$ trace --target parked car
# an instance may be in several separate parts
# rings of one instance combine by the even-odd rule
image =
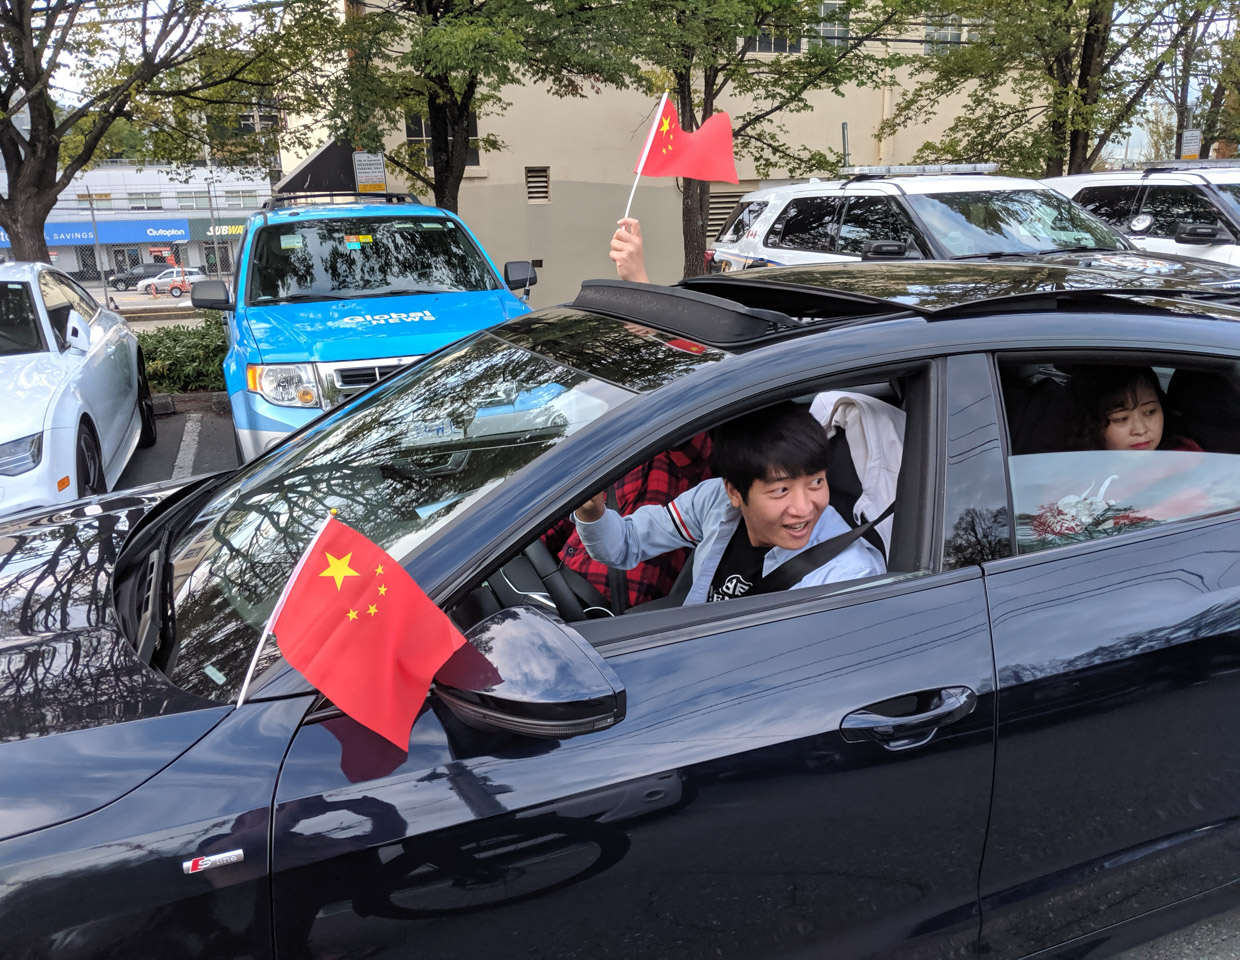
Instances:
[[[100,306],[79,284],[47,264],[17,262],[0,264],[0,396],[7,412],[0,420],[0,514],[54,505],[108,492],[116,482],[136,447],[155,443],[156,426],[141,347],[121,316]]]
[[[541,957],[1104,957],[1181,926],[1197,951],[1216,913],[1237,904],[1240,749],[1229,733],[1240,721],[1240,402],[1240,309],[1221,296],[1138,273],[1123,287],[1110,274],[1051,264],[905,262],[800,266],[697,278],[672,288],[595,280],[571,304],[537,311],[463,338],[342,404],[239,469],[0,527],[7,552],[0,587],[0,953],[6,956],[384,957],[489,955]],[[825,390],[845,391],[903,411],[887,574],[859,581],[593,618],[540,546],[543,531],[613,479],[704,429],[779,401],[808,402]],[[287,665],[263,627],[299,556],[330,510],[392,554],[468,636],[475,661],[443,670],[401,751],[342,715]],[[1092,366],[1147,364],[1204,452],[1075,450],[1065,391]]]
[[[296,195],[267,202],[263,211],[251,216],[239,245],[236,296],[223,281],[196,282],[191,299],[196,307],[223,310],[230,335],[224,370],[239,456],[247,461],[327,410],[410,362],[480,329],[527,312],[530,308],[510,290],[527,291],[537,280],[529,261],[507,263],[502,282],[491,260],[461,218],[445,210],[423,206],[400,194],[356,203],[322,203]]]
[[[1106,171],[1047,179],[1043,181],[1126,234],[1137,246],[1155,253],[1186,254],[1240,267],[1240,160],[1215,161],[1160,161],[1143,164],[1141,169]]]
[[[194,268],[173,267],[165,270],[154,277],[138,282],[142,292],[151,295],[159,293],[168,293],[175,298],[189,292],[193,284],[205,279],[205,274]]]
[[[109,276],[108,283],[118,291],[124,291],[138,286],[141,281],[156,277],[168,270],[170,265],[161,261],[160,263],[142,263],[131,266],[125,270],[117,272]]]
[[[764,188],[745,195],[732,212],[708,254],[711,273],[765,266],[880,259],[1029,259],[1039,262],[1161,275],[1203,285],[1240,288],[1240,270],[1168,252],[1143,253],[1116,230],[1038,181],[979,173],[994,166],[978,164],[849,168],[849,178]]]

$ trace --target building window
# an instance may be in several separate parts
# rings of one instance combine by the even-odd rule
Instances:
[[[406,119],[406,142],[412,148],[421,148],[426,166],[430,166],[431,146],[431,135],[428,122],[416,114],[409,114]],[[466,132],[472,141],[478,138],[478,126],[476,113],[470,111]],[[471,145],[466,152],[466,166],[480,166],[479,150]]]
[[[818,13],[820,20],[807,39],[810,44],[818,44],[841,48],[847,46],[849,37],[848,10],[843,0],[829,0],[818,4]]]
[[[192,192],[181,192],[177,197],[179,206],[184,209],[211,209],[211,199],[207,191],[194,191]]]
[[[527,194],[527,202],[535,203],[550,202],[549,185],[550,180],[549,167],[525,167],[525,178]]]
[[[256,190],[225,190],[225,206],[231,208],[256,208],[258,205],[258,195]]]
[[[129,208],[133,210],[157,210],[162,209],[163,204],[161,195],[156,192],[138,192],[128,194]]]
[[[79,209],[90,210],[93,202],[94,210],[113,210],[112,198],[110,193],[78,193],[77,197]]]
[[[928,13],[926,21],[924,51],[926,55],[942,54],[964,42],[964,31],[962,17],[957,14]]]

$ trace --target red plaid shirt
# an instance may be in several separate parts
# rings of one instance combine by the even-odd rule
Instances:
[[[703,432],[684,444],[659,454],[622,477],[613,485],[620,514],[626,516],[641,506],[649,504],[664,505],[710,476],[708,462],[710,443],[708,435]],[[559,556],[563,564],[580,574],[610,602],[607,566],[590,558],[580,540],[570,514],[542,537],[551,553]],[[688,556],[688,549],[681,549],[653,558],[624,573],[628,586],[628,605],[632,606],[667,595]]]

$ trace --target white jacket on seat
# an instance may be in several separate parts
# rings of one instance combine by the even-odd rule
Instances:
[[[863,491],[854,506],[854,521],[859,524],[879,516],[895,499],[901,462],[906,415],[902,410],[883,401],[865,394],[837,391],[828,391],[816,395],[809,411],[826,428],[828,437],[833,436],[838,428],[845,431],[852,460]],[[890,552],[893,517],[889,517],[876,526],[886,552]]]

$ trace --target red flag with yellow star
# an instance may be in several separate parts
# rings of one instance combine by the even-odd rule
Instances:
[[[644,151],[635,168],[635,174],[649,176],[676,176],[708,181],[738,182],[734,158],[733,141],[730,119],[726,113],[716,113],[707,119],[697,131],[688,133],[681,130],[675,105],[665,94],[660,112],[653,125]]]
[[[433,603],[397,561],[369,539],[334,518],[329,518],[304,552],[273,612],[270,629],[287,661],[346,714],[402,749],[407,749],[411,727],[425,699],[434,674],[466,640],[447,615]]]

